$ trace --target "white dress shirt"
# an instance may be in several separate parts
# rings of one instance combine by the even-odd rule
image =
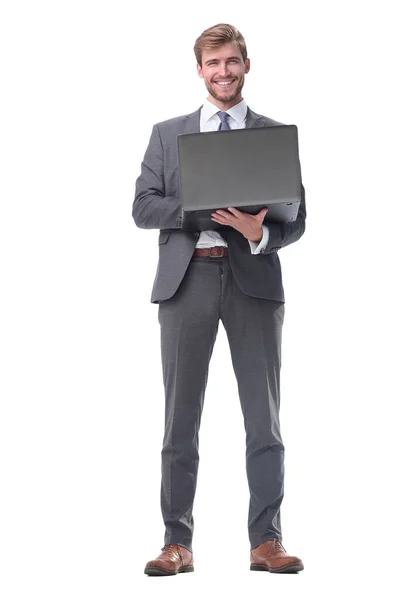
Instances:
[[[206,100],[201,110],[200,121],[200,132],[217,131],[221,122],[217,113],[219,108],[207,99]],[[245,128],[247,109],[247,104],[243,98],[238,104],[225,111],[229,116],[227,121],[231,129],[240,129]],[[228,245],[224,238],[216,230],[207,230],[201,232],[196,246],[198,248],[203,248],[215,246],[226,246]],[[259,242],[248,240],[252,254],[259,254],[267,245],[269,237],[269,230],[267,226],[262,224],[263,234],[262,240]]]

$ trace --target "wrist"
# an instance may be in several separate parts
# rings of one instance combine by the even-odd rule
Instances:
[[[251,241],[255,242],[259,242],[262,240],[263,234],[263,229],[264,228],[260,227],[260,231],[255,235],[251,237],[247,238]]]

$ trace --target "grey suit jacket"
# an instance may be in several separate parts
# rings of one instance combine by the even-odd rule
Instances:
[[[148,229],[160,229],[159,240],[159,260],[151,297],[151,303],[158,303],[172,297],[177,290],[184,276],[193,254],[199,235],[198,233],[185,232],[181,230],[182,212],[179,196],[179,182],[177,144],[177,134],[200,132],[200,106],[195,112],[167,120],[154,125],[141,167],[141,173],[137,180],[132,212],[133,220],[138,227]],[[304,186],[301,187],[302,199],[296,221],[291,223],[281,224],[265,223],[269,228],[269,241],[267,247],[257,255],[252,254],[247,239],[235,229],[218,232],[228,243],[228,255],[232,271],[236,281],[242,291],[251,296],[284,302],[281,267],[277,251],[281,248],[298,240],[304,234],[306,214]],[[246,118],[246,128],[269,127],[283,124],[251,111],[248,106]]]

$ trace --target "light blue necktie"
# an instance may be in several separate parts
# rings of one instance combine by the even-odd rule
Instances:
[[[229,116],[227,112],[218,111],[217,113],[221,121],[218,131],[231,130],[231,129],[227,121],[228,116]]]
[[[231,129],[227,121],[228,116],[229,116],[227,112],[218,111],[217,113],[221,121],[218,131],[220,131],[231,130]],[[227,231],[220,230],[220,232],[219,233],[224,240],[227,241]]]

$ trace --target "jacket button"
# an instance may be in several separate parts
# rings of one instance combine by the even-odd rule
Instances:
[[[195,238],[196,237],[199,237],[201,235],[198,233],[194,233]]]

